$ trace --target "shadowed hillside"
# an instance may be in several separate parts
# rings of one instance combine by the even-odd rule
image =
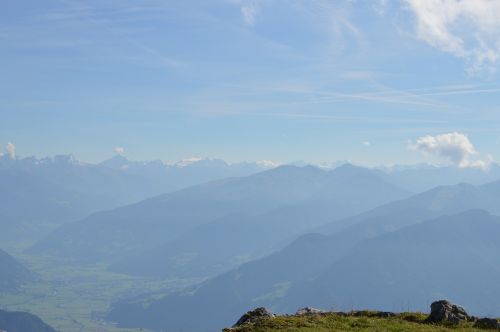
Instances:
[[[230,319],[246,308],[257,305],[266,305],[280,312],[287,312],[301,306],[310,305],[326,308],[333,306],[344,308],[354,305],[385,310],[391,310],[411,301],[412,308],[424,308],[435,296],[446,296],[457,300],[482,313],[498,308],[500,296],[498,284],[500,265],[500,248],[496,239],[500,234],[500,219],[482,211],[476,210],[402,227],[399,231],[370,238],[364,235],[358,238],[358,246],[344,240],[354,239],[343,232],[329,236],[314,234],[303,236],[281,251],[262,259],[247,263],[234,270],[209,280],[201,285],[193,294],[177,294],[155,301],[145,308],[139,303],[118,302],[110,313],[109,318],[126,326],[143,326],[171,328],[186,326],[193,330],[205,331],[228,324]],[[203,321],[203,326],[187,318],[194,313]],[[476,273],[484,270],[486,275]],[[165,312],[172,313],[167,318]]]
[[[23,312],[11,312],[0,310],[0,330],[3,330],[7,332],[56,332],[53,328],[46,324],[38,317],[29,313]]]
[[[329,172],[315,167],[283,166],[246,177],[226,179],[192,187],[113,210],[96,213],[86,219],[63,226],[39,242],[32,250],[50,253],[80,261],[121,261],[112,267],[112,271],[151,276],[206,276],[232,268],[243,260],[259,257],[312,227],[353,215],[381,204],[408,196],[406,192],[385,181],[374,172],[364,168],[346,165]],[[220,246],[229,241],[233,241],[230,252]]]
[[[10,292],[18,290],[21,285],[25,283],[34,279],[34,275],[23,265],[10,255],[4,251],[0,249],[0,291],[6,291]]]

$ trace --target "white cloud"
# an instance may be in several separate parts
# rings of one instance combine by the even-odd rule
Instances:
[[[474,73],[485,69],[494,70],[497,63],[500,59],[500,1],[494,0],[405,0],[416,17],[416,36],[434,47],[442,51],[463,59],[467,62],[469,72]]]
[[[10,142],[9,141],[5,147],[5,150],[8,156],[12,159],[16,159],[16,149],[14,144]]]
[[[371,142],[367,141],[363,141],[362,144],[362,145],[366,147],[370,147],[371,146]]]
[[[482,160],[477,160],[475,161],[470,163],[469,167],[471,168],[475,168],[485,170],[489,168],[490,164],[490,162]]]
[[[477,159],[473,161],[471,158],[478,153],[476,149],[467,136],[461,133],[455,132],[433,136],[429,135],[418,138],[415,144],[410,144],[410,148],[430,155],[434,155],[448,160],[460,168],[477,168],[484,169],[488,167],[489,163],[490,162]]]
[[[125,152],[125,149],[122,147],[116,147],[114,150],[117,155],[123,156]]]
[[[246,5],[242,5],[241,7],[241,11],[243,18],[244,22],[248,25],[252,26],[255,22],[255,18],[257,13],[257,9],[254,4],[248,4]]]

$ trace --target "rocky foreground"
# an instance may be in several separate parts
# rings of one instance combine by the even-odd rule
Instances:
[[[258,308],[246,313],[237,321],[233,327],[224,329],[223,332],[261,332],[284,331],[304,332],[343,331],[447,331],[452,330],[460,331],[500,330],[500,324],[497,319],[484,317],[480,318],[469,315],[464,308],[445,300],[432,302],[430,314],[416,313],[400,313],[373,311],[328,312],[313,308],[304,308],[299,310],[293,315],[275,315],[265,308]]]

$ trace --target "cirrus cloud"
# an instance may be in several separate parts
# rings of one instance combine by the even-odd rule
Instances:
[[[419,39],[442,51],[463,59],[468,63],[468,72],[473,73],[486,69],[493,70],[500,59],[500,1],[484,0],[405,0],[416,19],[416,34]]]

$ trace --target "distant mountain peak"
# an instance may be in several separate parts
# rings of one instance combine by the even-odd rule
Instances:
[[[178,167],[228,167],[229,165],[226,161],[222,159],[212,158],[196,158],[194,159],[186,160],[176,163],[177,168]]]
[[[313,165],[308,164],[306,165],[301,166],[290,164],[284,164],[267,170],[260,174],[278,174],[283,173],[281,174],[296,172],[306,172],[325,173],[325,171]]]
[[[351,175],[370,174],[373,175],[377,174],[379,172],[377,170],[373,170],[365,167],[357,166],[353,164],[349,163],[345,163],[330,171],[330,173],[340,174]]]
[[[345,169],[361,169],[362,167],[355,166],[354,164],[347,162],[339,166],[334,169],[340,170]]]
[[[188,157],[190,158],[185,158],[173,163],[172,165],[174,166],[181,167],[189,166],[196,163],[200,162],[204,160],[204,158],[200,157]]]
[[[71,154],[66,154],[68,155],[56,155],[50,158],[45,158],[41,160],[45,160],[53,162],[51,163],[65,164],[69,164],[76,165],[85,164],[85,163],[78,160],[75,156]]]
[[[116,155],[106,160],[105,160],[98,164],[98,165],[115,169],[121,169],[125,167],[125,169],[130,162],[126,157],[120,154],[116,154]]]

